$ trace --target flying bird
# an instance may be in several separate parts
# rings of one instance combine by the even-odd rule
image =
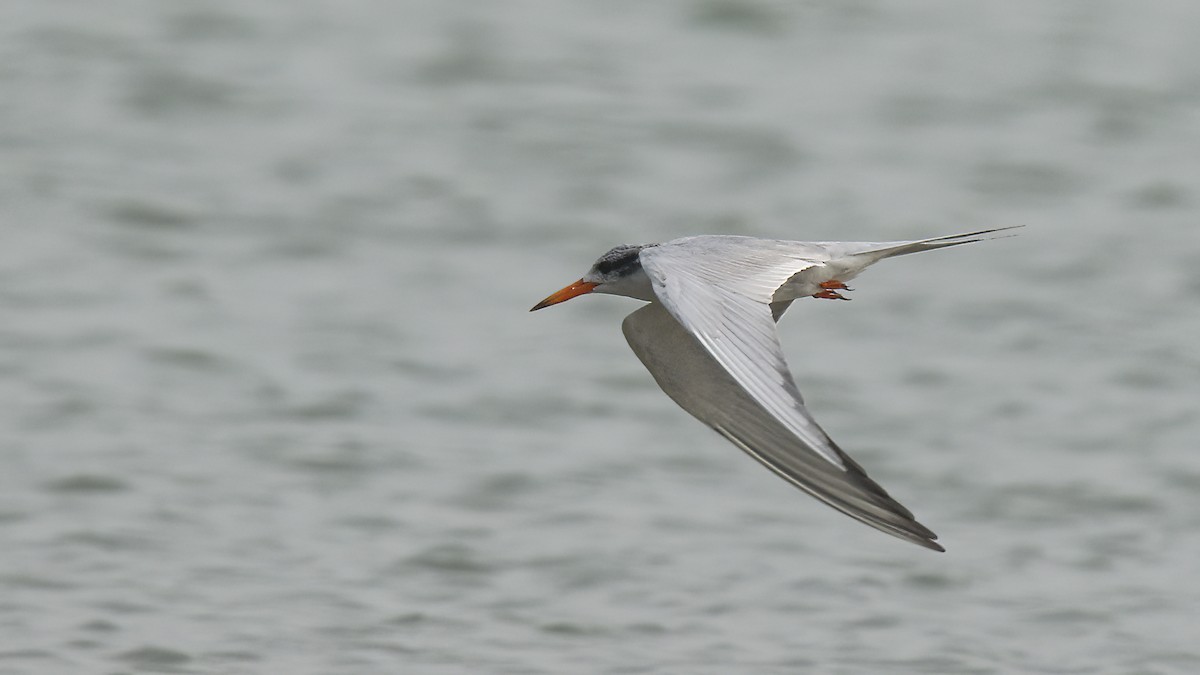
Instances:
[[[775,325],[794,300],[806,297],[846,301],[847,283],[869,266],[885,258],[976,242],[1012,226],[956,235],[900,242],[802,242],[723,235],[691,236],[657,244],[617,246],[600,257],[582,278],[549,296],[530,310],[538,310],[590,292],[620,295],[650,302],[627,316],[621,326],[628,343],[661,388],[678,405],[790,483],[837,510],[886,533],[936,551],[944,551],[936,536],[878,484],[824,432],[809,412],[789,370]]]

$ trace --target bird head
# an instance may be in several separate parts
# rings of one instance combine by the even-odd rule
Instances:
[[[627,296],[643,299],[649,299],[649,281],[646,277],[639,258],[640,251],[650,245],[621,245],[613,248],[600,257],[583,277],[547,297],[529,311],[535,311],[587,293],[596,292]]]

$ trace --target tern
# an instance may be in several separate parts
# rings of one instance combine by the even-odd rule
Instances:
[[[600,257],[582,278],[549,296],[529,310],[534,311],[592,292],[619,295],[650,302],[626,317],[621,327],[629,345],[663,391],[682,408],[784,479],[838,511],[891,535],[936,551],[944,551],[934,532],[915,520],[913,513],[894,499],[831,439],[810,414],[786,363],[775,325],[794,300],[806,297],[848,301],[839,291],[850,291],[846,283],[881,259],[980,241],[1011,226],[956,235],[909,241],[877,242],[802,242],[727,235],[692,236],[655,244],[617,246]]]

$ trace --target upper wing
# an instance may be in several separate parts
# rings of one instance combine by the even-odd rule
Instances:
[[[774,323],[787,305],[770,306],[774,292],[794,274],[821,263],[769,244],[763,247],[739,248],[732,257],[730,249],[681,246],[644,249],[640,258],[662,307],[653,304],[629,316],[623,325],[628,342],[667,394],[684,408],[780,475],[839,510],[891,534],[937,550],[936,535],[914,520],[912,514],[866,476],[865,472],[834,443],[809,414],[783,357]]]
[[[807,421],[812,433],[821,436],[823,452],[819,452],[803,438],[794,433],[754,398],[710,352],[661,305],[652,303],[628,315],[621,326],[630,346],[666,394],[685,410],[712,428],[780,476],[839,511],[889,534],[934,550],[943,550],[934,540],[936,535],[916,521],[910,512],[892,498],[826,436],[796,398],[794,407]],[[831,463],[825,455],[831,452],[839,459],[838,465]]]
[[[729,251],[687,247],[657,247],[642,250],[641,262],[652,283],[655,294],[666,309],[711,355],[756,402],[827,461],[842,469],[846,467],[832,443],[803,407],[802,397],[790,373],[780,346],[770,305],[773,294],[789,277],[819,262],[783,256],[773,249],[739,249],[735,259],[728,256]]]

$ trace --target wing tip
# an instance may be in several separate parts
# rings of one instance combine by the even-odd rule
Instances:
[[[924,537],[908,535],[903,538],[927,549],[940,553],[946,552],[946,549],[939,543],[935,541],[937,537],[931,533],[930,537]],[[913,521],[916,525],[920,526],[920,524]]]
[[[856,514],[844,511],[848,515],[878,530],[935,552],[943,553],[947,550],[937,541],[938,537],[935,533],[911,517],[902,518],[900,522],[891,521],[877,517],[873,518],[866,514]]]
[[[870,506],[866,508],[855,505],[843,497],[822,489],[780,464],[773,462],[750,446],[732,430],[716,423],[710,427],[754,459],[791,484],[838,511],[862,523],[887,534],[937,552],[945,552],[945,548],[935,541],[938,537],[934,532],[916,520],[911,512],[891,496],[877,483],[871,479],[855,461],[833,444],[847,465],[842,477],[859,491],[858,498],[868,498]]]

